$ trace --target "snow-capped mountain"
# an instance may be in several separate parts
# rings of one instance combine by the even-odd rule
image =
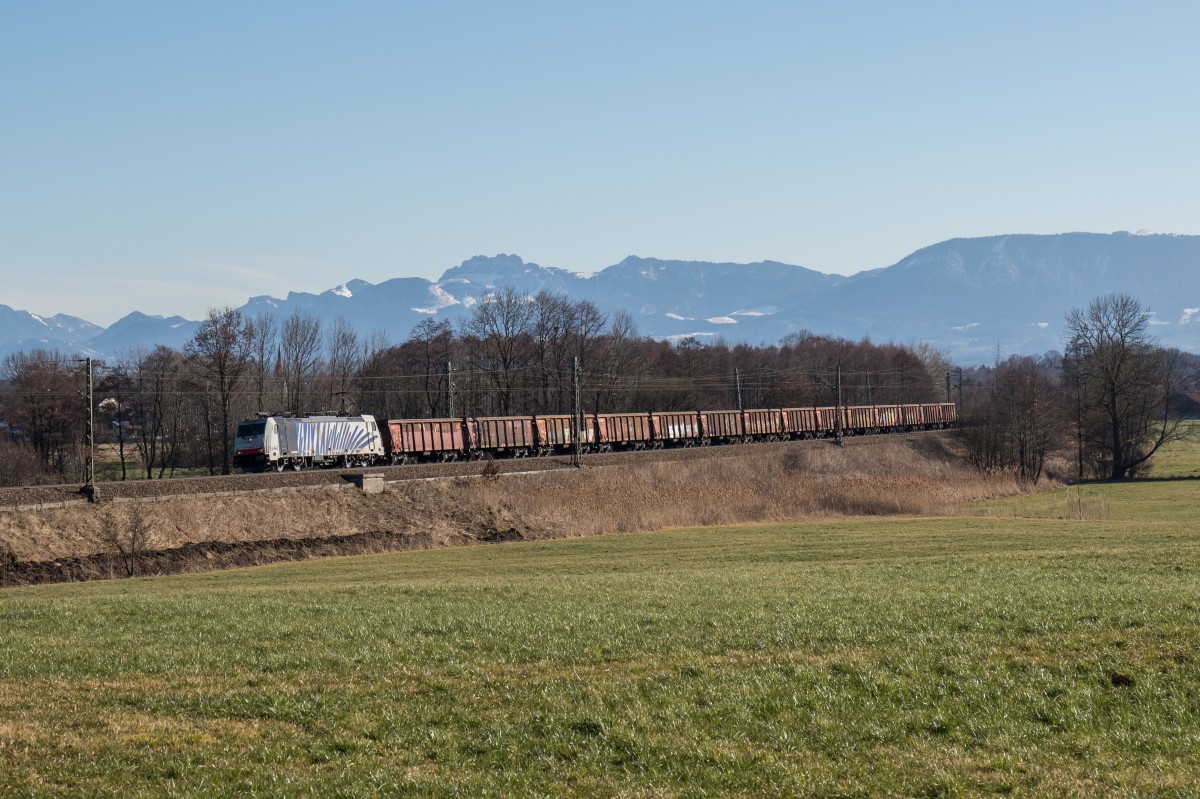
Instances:
[[[192,338],[201,323],[176,316],[170,317],[152,316],[135,311],[120,319],[101,333],[88,341],[88,347],[105,358],[136,347],[152,348],[160,344],[180,350]]]
[[[11,353],[39,348],[48,350],[71,351],[83,351],[80,346],[103,332],[103,328],[79,318],[61,314],[45,317],[22,310],[16,310],[0,303],[0,356]]]
[[[950,240],[917,251],[892,266],[842,277],[775,262],[743,264],[664,260],[631,256],[591,275],[526,262],[516,255],[476,256],[446,271],[437,281],[400,277],[377,284],[351,279],[319,294],[291,292],[285,298],[253,297],[240,309],[250,317],[264,312],[282,318],[299,309],[329,324],[340,315],[364,334],[381,331],[397,342],[406,338],[416,323],[428,317],[457,321],[490,292],[507,286],[530,296],[544,290],[591,301],[605,311],[628,310],[642,334],[662,338],[694,336],[703,341],[775,343],[787,334],[803,330],[855,339],[906,342],[922,340],[947,349],[964,365],[992,360],[997,352],[1034,354],[1061,348],[1065,314],[1096,296],[1116,291],[1132,293],[1153,311],[1152,328],[1164,344],[1200,352],[1200,237],[1141,233],[1016,235]],[[181,347],[195,332],[197,322],[132,313],[106,330],[69,316],[40,317],[0,305],[0,353],[37,346],[109,356],[137,345]]]

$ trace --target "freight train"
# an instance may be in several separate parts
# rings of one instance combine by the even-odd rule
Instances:
[[[571,415],[554,415],[427,419],[391,419],[377,422],[374,416],[269,416],[238,422],[232,464],[246,472],[317,467],[348,467],[500,457],[515,458],[570,453],[578,440],[581,452],[602,452],[830,437],[836,435],[860,435],[950,428],[958,421],[954,403],[920,404],[670,412],[587,414],[579,426]]]

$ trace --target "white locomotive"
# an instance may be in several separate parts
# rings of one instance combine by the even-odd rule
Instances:
[[[301,417],[271,416],[239,422],[236,433],[233,465],[245,471],[282,470],[289,468],[296,470],[315,466],[334,467],[368,466],[384,461],[385,453],[375,418],[370,415],[351,417],[314,415]]]

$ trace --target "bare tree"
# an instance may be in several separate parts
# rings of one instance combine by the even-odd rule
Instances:
[[[26,352],[10,354],[5,358],[0,372],[6,380],[3,404],[10,437],[28,442],[48,469],[65,478],[75,476],[83,462],[82,444],[85,434],[86,405],[82,391],[85,379],[77,359],[39,348]]]
[[[572,367],[567,343],[571,325],[572,304],[564,295],[543,291],[534,296],[531,333],[534,356],[537,367],[537,385],[536,408],[539,412],[563,412],[565,405],[564,392],[570,390],[571,382],[570,371]]]
[[[904,347],[921,361],[930,380],[936,385],[942,385],[947,376],[954,368],[948,351],[923,341],[909,344]]]
[[[1043,357],[1013,356],[994,367],[981,366],[966,371],[966,391],[959,408],[962,424],[959,434],[966,445],[968,455],[974,465],[984,471],[1010,471],[1021,480],[1035,483],[1041,478],[1047,458],[1068,444],[1064,431],[1069,427],[1068,398],[1060,385],[1061,357],[1054,353]]]
[[[342,317],[338,315],[329,331],[326,343],[326,351],[328,366],[328,407],[343,415],[357,407],[358,403],[353,391],[354,387],[353,378],[358,373],[362,360],[357,332]]]
[[[280,333],[277,371],[280,376],[283,407],[293,415],[300,415],[304,408],[305,393],[311,390],[311,382],[320,364],[321,325],[319,320],[310,314],[296,310],[283,322]]]
[[[426,318],[417,323],[412,330],[409,339],[403,344],[400,364],[415,375],[420,384],[420,393],[423,404],[420,412],[431,417],[436,417],[448,412],[446,399],[447,395],[446,380],[450,379],[446,372],[446,364],[451,362],[455,356],[456,344],[452,327],[449,321]]]
[[[402,417],[413,418],[421,415],[422,410],[406,387],[408,382],[402,374],[403,366],[401,355],[403,347],[385,346],[369,350],[363,361],[357,379],[362,391],[364,407],[370,408],[373,413],[384,418]]]
[[[130,424],[125,417],[128,404],[128,396],[132,382],[130,358],[126,355],[119,357],[108,368],[97,386],[97,393],[108,395],[98,403],[97,409],[100,415],[107,419],[117,444],[120,467],[121,481],[127,480],[128,475],[126,461],[126,445],[129,438]]]
[[[533,298],[534,311],[531,327],[534,362],[537,368],[534,411],[542,413],[552,412],[565,413],[573,408],[573,361],[577,356],[585,369],[590,369],[595,359],[598,339],[603,335],[609,317],[590,301],[571,301],[564,295],[543,291]]]
[[[180,353],[161,345],[148,353],[143,350],[133,350],[128,357],[133,365],[130,398],[127,404],[125,415],[131,422],[135,441],[147,479],[154,478],[156,468],[159,478],[165,477],[166,470],[174,468],[181,443],[180,438],[183,410],[182,376],[183,368]]]
[[[532,356],[530,343],[534,306],[530,299],[510,287],[505,287],[479,301],[462,324],[462,334],[465,339],[475,367],[494,390],[496,408],[502,416],[512,413],[524,369],[529,365]]]
[[[1001,432],[1006,450],[1006,460],[1015,470],[1019,478],[1035,483],[1040,479],[1047,455],[1061,442],[1064,423],[1063,404],[1060,388],[1050,376],[1033,358],[1013,356],[996,370],[995,380],[996,422]]]
[[[609,315],[600,310],[595,304],[587,300],[582,300],[572,304],[569,335],[575,339],[574,347],[581,358],[586,358],[598,338],[604,335],[610,320]]]
[[[103,511],[100,517],[100,539],[120,559],[126,577],[134,577],[137,573],[139,559],[154,543],[154,535],[148,520],[144,514],[135,508],[125,512],[118,511],[114,505]]]
[[[1164,444],[1185,437],[1187,429],[1178,418],[1172,418],[1172,406],[1185,378],[1179,356],[1160,347],[1149,332],[1149,311],[1129,294],[1112,294],[1094,299],[1085,310],[1076,309],[1067,314],[1067,348],[1063,371],[1074,395],[1077,411],[1077,429],[1081,466],[1086,452],[1111,479],[1125,479],[1146,463]]]
[[[39,483],[52,482],[50,474],[46,471],[41,459],[31,445],[25,442],[18,442],[6,437],[0,439],[0,486],[14,486],[35,485]],[[0,552],[0,559],[4,556]]]
[[[254,384],[255,409],[259,412],[265,412],[266,382],[271,370],[271,362],[277,350],[279,330],[279,326],[275,317],[268,312],[262,311],[251,319],[247,327],[248,349],[251,366],[251,373]]]
[[[387,334],[383,331],[378,330],[369,334],[362,343],[358,358],[358,365],[353,379],[354,387],[363,407],[372,413],[386,418],[387,410],[384,406],[384,396],[379,390],[380,384],[386,380],[386,370],[384,366],[389,345]]]
[[[224,474],[229,474],[232,438],[231,411],[233,396],[247,368],[249,355],[248,326],[240,312],[230,307],[212,309],[185,349],[201,385],[214,393],[220,426],[219,432],[221,459],[219,470]],[[209,447],[212,451],[212,426],[209,425]],[[210,462],[210,471],[214,471],[214,464]]]
[[[631,396],[636,394],[641,385],[645,363],[644,351],[632,315],[622,309],[612,315],[605,334],[592,349],[592,356],[587,363],[588,393],[592,401],[592,412],[609,412],[627,409],[619,404],[622,395]]]

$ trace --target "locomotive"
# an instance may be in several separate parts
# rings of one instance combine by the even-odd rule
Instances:
[[[271,416],[239,422],[236,431],[233,465],[245,471],[282,470],[286,468],[370,466],[384,461],[386,454],[375,418],[369,415],[347,417],[318,415],[302,417]]]
[[[860,435],[949,428],[958,422],[954,403],[670,412],[586,414],[578,425],[572,415],[556,415],[376,420],[374,416],[267,416],[239,422],[235,436],[233,465],[247,472],[318,467],[350,467],[496,457],[548,456],[572,451],[577,441],[582,452],[601,452],[819,438],[837,435]]]

